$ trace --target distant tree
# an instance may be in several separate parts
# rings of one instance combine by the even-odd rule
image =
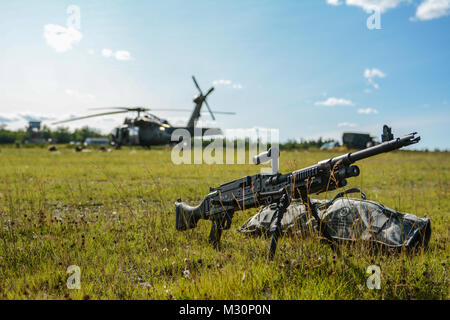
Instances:
[[[16,133],[12,131],[7,130],[5,125],[1,125],[3,126],[0,126],[0,144],[10,144],[15,142],[16,140]]]
[[[67,127],[59,127],[53,131],[51,135],[52,139],[57,143],[69,143],[72,139],[72,135]]]
[[[336,142],[338,145],[338,142],[332,139],[323,140],[321,137],[317,140],[307,140],[301,139],[300,141],[292,140],[288,140],[287,142],[283,143],[280,144],[280,148],[289,150],[292,149],[302,149],[315,148],[319,148],[324,144],[330,142]]]
[[[84,142],[87,138],[92,137],[103,137],[105,136],[101,134],[101,132],[96,129],[90,128],[88,126],[84,126],[84,127],[75,130],[72,135],[72,140],[75,141]]]
[[[41,137],[47,141],[52,138],[52,132],[50,128],[48,126],[44,125],[41,130]]]
[[[19,129],[15,132],[16,136],[16,143],[24,143],[28,136],[27,130],[23,129]]]

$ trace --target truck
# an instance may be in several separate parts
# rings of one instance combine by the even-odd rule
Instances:
[[[361,150],[375,145],[378,144],[370,134],[366,133],[365,133],[344,132],[342,137],[343,143],[347,148],[352,149]]]

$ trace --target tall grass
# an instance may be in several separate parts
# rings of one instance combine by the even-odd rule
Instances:
[[[280,239],[275,260],[266,260],[269,239],[245,237],[233,228],[222,235],[222,251],[216,251],[206,242],[210,224],[204,221],[194,230],[179,232],[175,230],[174,201],[179,198],[195,204],[209,192],[209,188],[237,178],[259,172],[259,168],[251,165],[173,165],[170,160],[170,148],[158,148],[150,150],[127,148],[109,153],[80,153],[64,148],[52,153],[44,149],[3,148],[0,153],[2,168],[0,172],[0,298],[7,299],[448,299],[449,228],[448,224],[450,155],[446,153],[396,152],[367,159],[360,163],[361,176],[349,180],[349,187],[360,187],[371,200],[378,201],[396,210],[429,217],[432,222],[432,237],[428,248],[414,253],[374,253],[361,244],[341,245],[339,255],[313,235],[307,237],[293,236]],[[280,171],[286,172],[304,167],[338,154],[331,151],[286,151],[281,155]],[[368,265],[381,266],[381,290],[369,290],[366,285]],[[68,265],[78,265],[81,270],[81,290],[69,290],[66,285]],[[258,210],[254,209],[236,213],[233,224],[236,228]],[[338,191],[318,196],[330,198]]]

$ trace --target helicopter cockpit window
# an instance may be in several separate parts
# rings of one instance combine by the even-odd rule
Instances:
[[[128,128],[129,134],[129,141],[131,145],[135,144],[139,144],[139,128],[137,127],[130,127]]]

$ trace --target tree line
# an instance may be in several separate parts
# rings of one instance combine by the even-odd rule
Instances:
[[[40,132],[40,137],[48,142],[51,141],[55,143],[62,144],[73,142],[84,142],[87,138],[100,137],[106,138],[110,135],[105,135],[96,129],[91,128],[87,126],[72,131],[66,127],[60,127],[52,129],[45,125],[44,125]],[[22,144],[26,142],[28,138],[28,134],[26,129],[8,130],[5,125],[0,125],[0,144]],[[316,140],[288,140],[288,142],[280,143],[280,149],[285,150],[315,148],[319,148],[324,144],[330,142],[337,142],[333,140],[320,138]],[[209,145],[210,141],[204,139],[203,146]],[[246,148],[250,147],[247,138],[244,143]],[[235,140],[234,143],[236,148],[239,141]],[[224,140],[224,146],[226,146],[226,142]]]
[[[280,150],[308,149],[311,148],[318,148],[322,147],[325,143],[333,143],[337,146],[340,146],[339,142],[333,139],[323,139],[321,136],[320,138],[307,140],[303,139],[296,140],[294,139],[290,139],[285,142],[280,142],[279,145]],[[224,148],[229,145],[236,149],[240,145],[244,147],[247,151],[250,147],[250,142],[248,138],[246,139],[238,139],[228,140],[224,139],[222,143]],[[212,140],[206,139],[201,141],[202,147],[208,146]],[[195,144],[194,140],[190,141],[193,147]],[[267,148],[271,147],[271,143],[267,143]]]
[[[44,125],[40,132],[40,137],[46,141],[50,141],[62,144],[72,142],[84,142],[86,138],[93,137],[108,137],[108,135],[105,135],[96,129],[91,128],[87,126],[73,130],[73,131],[66,127],[60,127],[53,129],[49,128],[48,126]],[[21,144],[26,142],[28,138],[28,133],[26,129],[8,130],[5,125],[0,125],[0,144]]]

